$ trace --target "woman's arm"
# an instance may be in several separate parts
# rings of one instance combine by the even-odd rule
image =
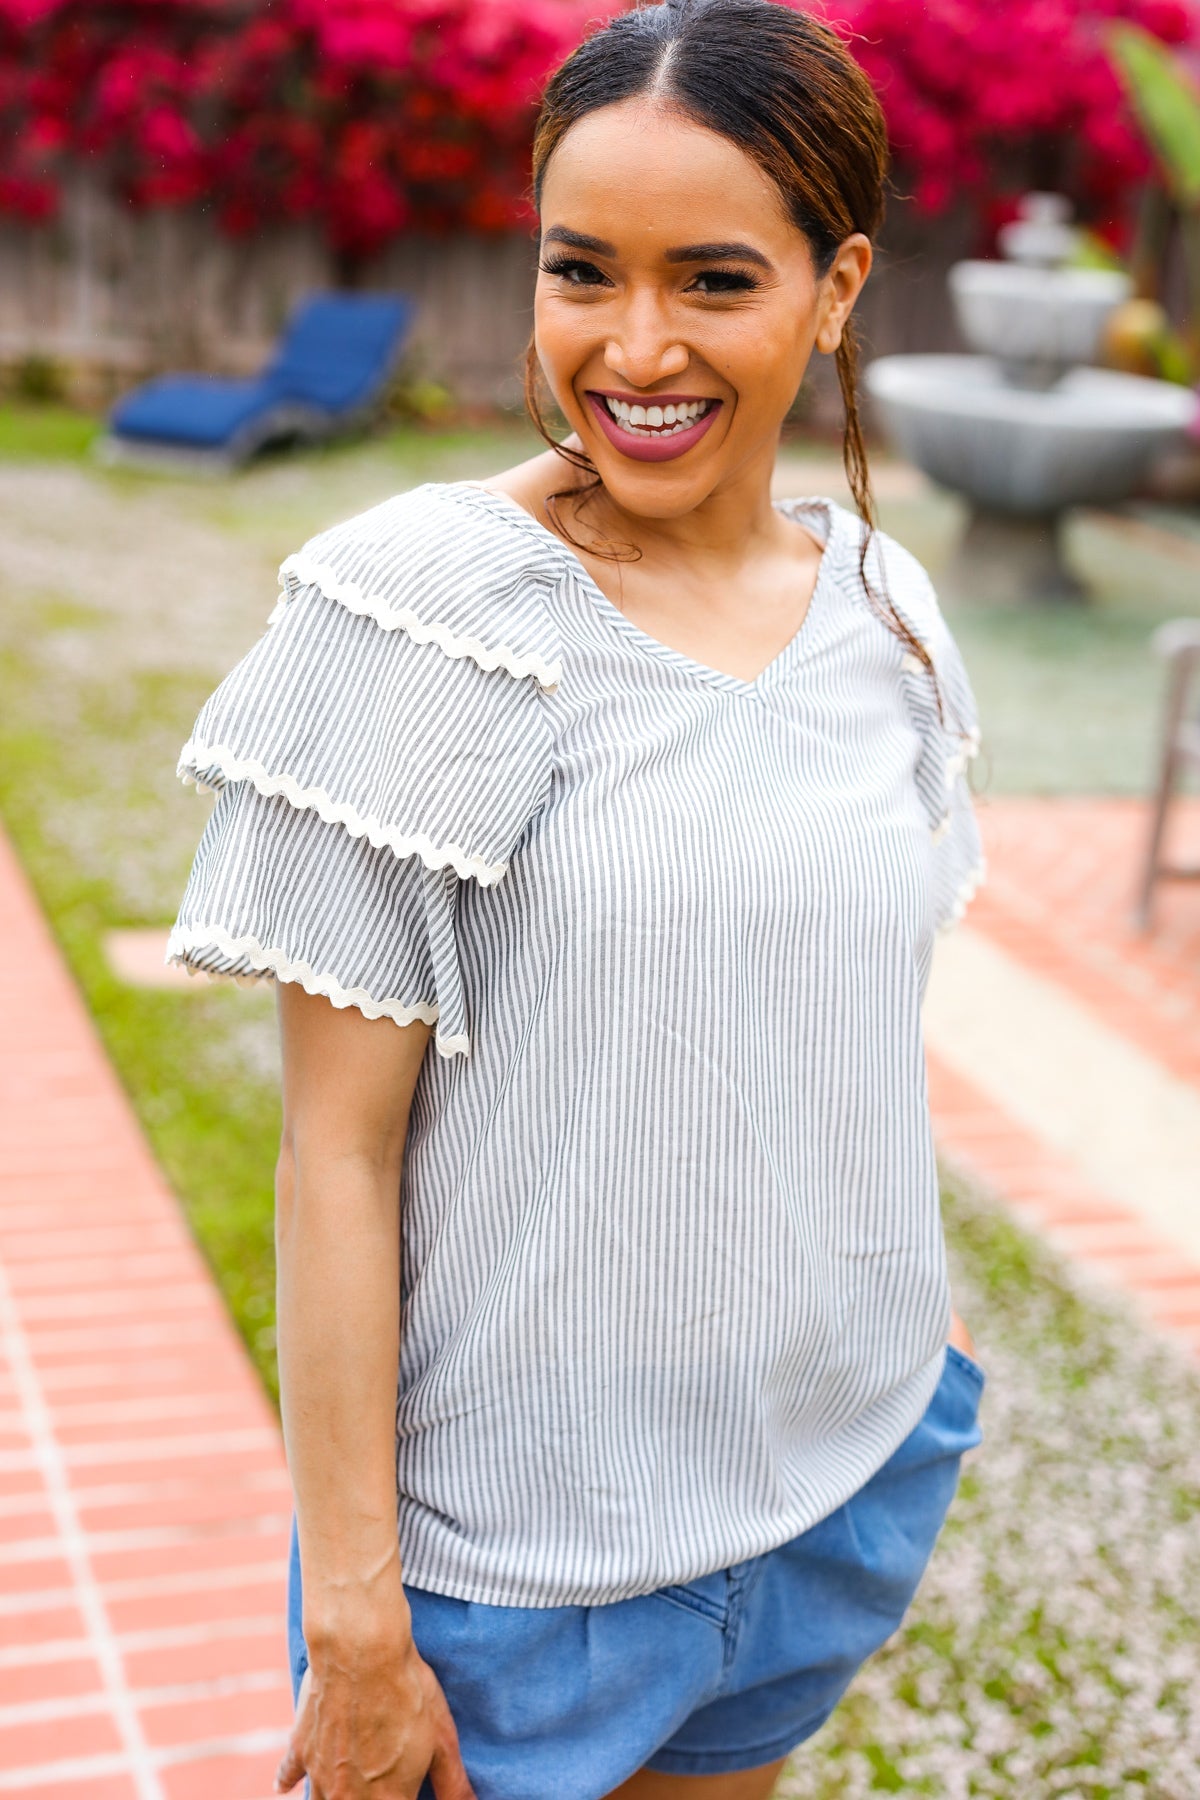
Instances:
[[[952,1312],[948,1341],[967,1355],[973,1358],[977,1355],[973,1338],[965,1323],[956,1312]]]
[[[428,1771],[439,1800],[471,1800],[448,1708],[434,1676],[413,1645],[398,1551],[394,1437],[399,1343],[400,1247],[399,1185],[409,1108],[431,1028],[368,1020],[354,1007],[340,1009],[292,984],[279,984],[278,1001],[283,1060],[283,1130],[276,1186],[277,1310],[281,1400],[287,1459],[295,1493],[303,1581],[303,1627],[310,1658],[291,1739],[276,1781],[284,1791],[308,1773],[314,1800],[413,1800]]]

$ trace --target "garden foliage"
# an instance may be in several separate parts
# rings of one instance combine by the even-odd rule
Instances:
[[[1158,157],[1167,188],[1178,205],[1193,211],[1200,207],[1200,90],[1178,65],[1170,52],[1151,36],[1127,26],[1116,27],[1111,38],[1114,57],[1144,131]]]
[[[204,204],[226,231],[239,235],[281,220],[317,220],[336,250],[367,253],[408,229],[509,227],[523,211],[532,120],[539,86],[605,8],[594,0],[150,0],[0,0],[0,209],[42,219],[56,211],[64,178],[80,161],[98,165],[133,207]]]
[[[527,214],[528,152],[536,95],[546,75],[592,25],[620,8],[623,0],[0,0],[0,211],[36,220],[53,217],[72,169],[92,165],[133,208],[202,205],[233,235],[287,219],[313,221],[343,256],[365,256],[405,230],[507,229]],[[898,185],[923,211],[938,212],[966,194],[976,202],[1036,185],[1065,189],[1093,219],[1109,217],[1149,164],[1106,48],[1107,29],[1120,18],[1168,43],[1193,48],[1200,39],[1197,0],[924,0],[810,0],[847,37],[880,91],[892,135]]]
[[[886,111],[898,183],[923,211],[939,212],[963,195],[996,199],[1037,187],[1070,194],[1086,217],[1105,221],[1150,169],[1146,149],[1111,59],[1109,35],[1114,20],[1133,24],[1165,43],[1200,54],[1200,12],[1192,0],[976,0],[822,0],[825,16],[847,32],[856,56],[872,78]]]

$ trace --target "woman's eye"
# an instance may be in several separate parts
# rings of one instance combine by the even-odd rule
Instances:
[[[758,284],[753,277],[737,271],[723,270],[701,271],[695,278],[695,284],[704,284],[699,291],[709,293],[722,293],[750,291],[756,288]]]
[[[609,279],[596,265],[576,257],[548,255],[538,263],[542,272],[561,280],[568,286],[593,289],[610,285]],[[728,294],[755,290],[759,284],[753,276],[736,270],[713,269],[702,271],[694,277],[688,291],[711,295]]]
[[[593,286],[603,284],[607,278],[595,265],[579,259],[548,257],[540,262],[539,266],[544,273],[561,278],[570,285],[583,286]]]

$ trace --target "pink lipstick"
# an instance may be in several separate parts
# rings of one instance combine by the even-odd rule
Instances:
[[[623,454],[635,460],[656,461],[671,460],[686,453],[704,436],[719,412],[722,402],[707,397],[707,410],[685,428],[655,428],[631,430],[615,418],[601,393],[589,390],[587,398],[608,441]],[[638,398],[635,404],[646,409],[693,404],[697,396],[652,395]],[[627,396],[614,394],[611,398],[624,400]]]

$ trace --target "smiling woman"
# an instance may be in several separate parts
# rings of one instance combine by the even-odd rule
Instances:
[[[180,769],[218,792],[171,942],[185,966],[279,985],[285,1125],[277,1185],[281,1402],[296,1503],[289,1634],[298,1713],[278,1781],[309,1779],[312,1800],[765,1800],[786,1755],[818,1730],[863,1661],[899,1624],[931,1551],[976,1427],[981,1374],[950,1311],[919,1020],[936,934],[959,916],[982,870],[965,765],[978,740],[971,687],[924,570],[872,523],[849,328],[882,207],[883,127],[869,84],[831,32],[771,0],[674,0],[621,15],[582,46],[549,83],[533,167],[542,226],[532,359],[571,428],[544,453],[483,483],[430,483],[325,531],[286,560],[270,629],[204,706]],[[848,404],[847,461],[861,517],[820,496],[771,501],[780,426],[813,353],[836,355]]]
[[[846,411],[845,458],[848,481],[866,527],[876,520],[858,408],[853,305],[872,264],[871,238],[882,222],[887,130],[871,88],[835,37],[808,17],[751,0],[726,0],[718,6],[664,6],[639,13],[623,42],[617,26],[584,45],[548,86],[534,145],[534,192],[543,222],[536,324],[526,357],[526,403],[545,440],[564,455],[542,419],[537,387],[542,373],[579,440],[564,456],[593,481],[548,496],[548,512],[569,543],[582,547],[557,505],[569,497],[577,517],[594,498],[627,499],[641,518],[675,505],[689,512],[714,470],[692,455],[678,472],[688,479],[632,493],[615,458],[595,459],[600,434],[625,459],[662,464],[700,447],[761,489],[761,461],[774,459],[781,428],[814,350],[835,356]],[[940,708],[942,699],[928,653],[906,618],[876,591],[867,569],[868,532],[859,545],[863,592],[930,674]],[[739,26],[754,100],[736,81],[712,79]],[[707,366],[709,392],[678,394],[657,388],[679,366],[695,370],[698,352]],[[643,367],[638,333],[661,331],[672,307],[685,320],[673,343],[653,343],[656,367]],[[606,385],[589,388],[576,365],[590,353]],[[583,231],[567,217],[573,207],[606,224],[601,232]],[[676,56],[678,14],[688,14],[687,46]],[[630,375],[627,388],[611,386],[614,356]],[[622,559],[593,535],[589,547],[599,558]],[[690,417],[666,419],[666,407],[682,402]],[[694,241],[678,241],[684,221]]]

